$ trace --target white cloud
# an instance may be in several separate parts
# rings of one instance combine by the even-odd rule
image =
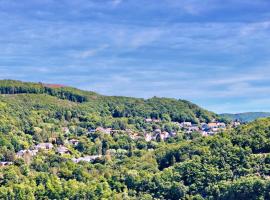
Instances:
[[[122,0],[113,0],[112,3],[115,7],[116,6],[122,3]]]
[[[109,47],[109,45],[105,44],[103,45],[102,45],[94,49],[90,49],[88,50],[82,51],[79,53],[75,55],[75,57],[84,59],[87,58],[92,57],[103,51]]]
[[[240,29],[240,35],[243,36],[257,35],[258,33],[262,33],[268,29],[270,28],[270,21],[263,21],[264,22],[247,23],[249,24],[243,25]]]

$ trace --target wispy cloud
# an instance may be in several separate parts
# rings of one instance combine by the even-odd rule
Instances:
[[[80,52],[76,55],[74,56],[77,58],[88,58],[96,55],[109,47],[109,45],[105,44],[103,45],[102,45],[96,48],[92,49],[85,50]]]
[[[122,3],[122,0],[112,0],[112,4],[115,6],[116,6]]]

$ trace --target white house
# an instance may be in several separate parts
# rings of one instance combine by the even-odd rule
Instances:
[[[70,152],[70,151],[67,147],[63,146],[59,146],[59,148],[58,146],[56,150],[57,152],[58,153],[62,155],[65,154],[69,154]]]
[[[190,122],[183,122],[179,125],[181,125],[181,127],[188,127],[192,126],[192,123]]]
[[[20,150],[20,151],[16,153],[17,158],[23,158],[25,154],[26,155],[27,154],[31,156],[36,156],[36,155],[38,152],[38,150]]]
[[[75,139],[72,139],[68,140],[68,143],[73,146],[77,146],[79,142],[79,140]]]
[[[72,158],[72,161],[76,163],[79,163],[80,161],[89,162],[96,160],[97,158],[101,158],[103,156],[101,155],[95,155],[91,156],[88,156],[76,158]]]
[[[146,136],[144,137],[146,142],[150,142],[152,139],[152,135],[148,133],[144,135]]]
[[[12,162],[7,162],[3,161],[5,162],[0,162],[0,167],[11,165],[14,163]]]
[[[149,123],[153,121],[152,120],[151,118],[147,118],[146,117],[145,122]]]

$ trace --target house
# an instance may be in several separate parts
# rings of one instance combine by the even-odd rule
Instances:
[[[19,158],[24,158],[25,155],[36,156],[36,155],[38,152],[38,150],[20,150],[20,151],[16,153],[16,157]]]
[[[106,129],[102,127],[97,127],[95,131],[98,132],[100,132],[106,134],[111,134],[112,129],[110,128],[106,128]]]
[[[170,137],[170,136],[169,132],[163,131],[162,134],[165,140],[166,139]]]
[[[193,125],[193,126],[188,127],[188,131],[191,132],[195,132],[200,130],[198,126]]]
[[[92,134],[96,132],[96,130],[94,129],[89,129],[88,132],[90,134]]]
[[[36,148],[34,149],[39,150],[49,150],[53,149],[53,144],[51,143],[40,143],[34,147]]]
[[[221,129],[217,128],[212,128],[211,131],[213,132],[217,132]]]
[[[192,123],[190,122],[183,122],[179,124],[182,126],[180,127],[188,127],[192,126]]]
[[[226,124],[224,123],[219,122],[217,125],[218,125],[218,128],[225,129],[226,128]]]
[[[241,125],[242,124],[238,121],[234,121],[232,124],[233,127],[237,127]]]
[[[211,122],[207,124],[207,127],[210,129],[214,128],[218,128],[218,123],[214,122]]]
[[[160,123],[162,121],[159,119],[153,119],[152,121],[155,123]]]
[[[8,166],[13,164],[13,162],[5,162],[1,161],[0,163],[0,167]]]
[[[144,137],[146,142],[149,142],[153,139],[151,134],[147,133]]]
[[[101,155],[94,155],[92,156],[88,156],[76,158],[72,158],[72,160],[73,162],[78,163],[82,161],[86,162],[90,162],[96,160],[97,158],[101,158],[103,156]]]
[[[165,131],[161,133],[160,132],[159,136],[161,140],[165,140],[170,137],[170,134],[167,132]]]
[[[68,143],[73,146],[77,146],[79,142],[79,140],[75,139],[72,139],[68,140]]]
[[[150,118],[146,118],[145,121],[147,123],[151,123],[152,121],[152,119]]]
[[[111,134],[112,130],[112,128],[106,128],[105,130],[104,128],[104,133],[107,134]]]
[[[56,152],[62,155],[65,154],[70,154],[71,153],[69,149],[67,147],[63,146],[59,146],[58,148],[57,146]]]

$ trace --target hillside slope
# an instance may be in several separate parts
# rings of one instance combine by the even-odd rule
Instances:
[[[143,99],[123,97],[110,97],[59,85],[49,85],[11,81],[0,81],[0,158],[0,199],[16,199],[20,200],[31,199],[112,199],[148,199],[169,200],[188,199],[230,200],[259,199],[270,199],[269,193],[270,187],[270,119],[261,119],[245,125],[209,136],[204,137],[197,133],[184,133],[176,127],[174,121],[182,121],[189,120],[193,122],[208,121],[218,116],[213,113],[205,110],[187,101],[164,98]],[[137,137],[158,130],[162,132],[175,132],[175,136],[165,139],[146,141],[144,137]],[[148,123],[144,120],[149,117],[159,120],[155,123]],[[109,133],[102,131],[101,127],[114,129]]]
[[[270,117],[270,113],[268,112],[245,112],[247,113],[242,113],[232,114],[226,113],[219,115],[222,117],[227,118],[234,121],[237,120],[243,122],[250,122],[255,120],[259,118],[261,118]]]
[[[111,116],[116,118],[127,117],[132,117],[153,118],[162,120],[169,117],[169,120],[176,121],[190,121],[194,123],[203,122],[207,122],[218,117],[217,115],[201,108],[196,105],[184,100],[180,100],[164,98],[159,98],[155,97],[150,99],[144,99],[125,97],[104,96],[93,92],[84,91],[69,87],[59,86],[53,88],[53,85],[38,83],[27,83],[18,81],[6,80],[2,80],[0,83],[0,94],[7,94],[11,95],[16,94],[36,94],[34,95],[47,94],[64,100],[68,100],[77,103],[77,109],[84,109],[88,112],[94,112],[101,116]],[[2,99],[6,97],[2,95]]]

